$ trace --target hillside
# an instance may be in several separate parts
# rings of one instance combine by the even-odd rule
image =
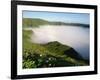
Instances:
[[[36,68],[51,67],[62,67],[67,66],[65,67],[70,66],[84,66],[89,65],[79,54],[78,52],[77,52],[71,47],[67,45],[61,44],[60,42],[56,41],[50,42],[45,44],[41,44],[33,43],[30,41],[30,37],[32,33],[32,31],[31,30],[27,31],[23,30],[23,68]]]
[[[23,26],[26,27],[38,27],[40,25],[45,25],[49,23],[48,21],[42,19],[34,18],[35,19],[29,18],[23,18]]]
[[[84,59],[77,53],[79,52],[77,52],[72,48],[66,45],[64,45],[60,43],[57,41],[52,41],[54,42],[50,42],[46,44],[45,43],[45,47],[51,52],[61,56],[62,55],[68,56],[74,58],[78,60],[81,59],[79,60]]]
[[[76,26],[89,27],[89,24],[85,24],[77,23],[69,23],[61,22],[53,21],[49,21],[37,18],[23,18],[23,27],[37,27],[41,25],[63,25],[72,26]]]

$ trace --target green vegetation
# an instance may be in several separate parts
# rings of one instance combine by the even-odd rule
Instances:
[[[33,43],[29,40],[31,40],[30,38],[33,32],[30,30],[23,30],[23,64],[22,64],[24,69],[29,68],[37,68],[52,67],[62,67],[67,66],[65,67],[70,66],[85,66],[90,64],[85,60],[72,48],[66,45],[64,45],[56,41],[47,43],[48,44],[41,44]]]
[[[38,27],[40,25],[45,25],[49,23],[49,22],[45,20],[39,19],[33,18],[35,19],[27,18],[23,18],[23,26],[26,27]]]
[[[53,22],[41,19],[35,18],[23,18],[23,26],[26,27],[37,27],[41,25],[63,25],[76,26],[89,27],[89,24],[85,24],[77,23],[71,23],[59,22],[53,21]]]

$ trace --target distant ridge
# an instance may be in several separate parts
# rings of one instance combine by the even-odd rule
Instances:
[[[89,24],[75,23],[69,23],[65,22],[67,23],[63,22],[51,21],[43,20],[45,19],[33,18],[23,18],[23,26],[26,27],[37,27],[41,25],[65,25],[76,26],[80,26],[89,28]]]

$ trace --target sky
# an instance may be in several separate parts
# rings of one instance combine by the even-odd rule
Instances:
[[[75,13],[61,12],[53,12],[39,11],[23,11],[23,18],[38,18],[50,21],[57,21],[64,22],[68,23],[66,22],[72,23],[76,23],[89,24],[90,22],[90,15],[87,13]]]

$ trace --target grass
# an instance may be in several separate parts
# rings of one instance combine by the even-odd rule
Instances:
[[[27,18],[23,18],[23,26],[26,27],[38,27],[40,25],[45,25],[49,23],[48,21],[40,19],[35,19]]]

